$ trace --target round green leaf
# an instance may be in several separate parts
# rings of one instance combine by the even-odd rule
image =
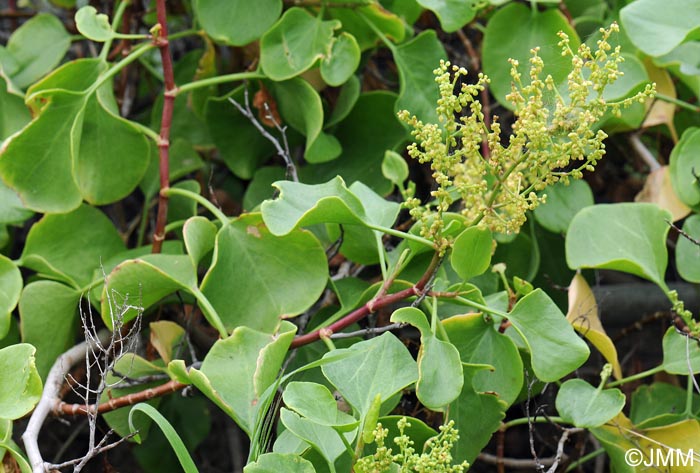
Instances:
[[[388,332],[380,336],[366,341],[357,343],[346,349],[337,349],[327,353],[323,359],[346,353],[351,355],[339,360],[325,364],[322,368],[323,373],[326,377],[338,390],[347,402],[353,406],[363,417],[367,414],[377,394],[381,394],[381,400],[385,401],[405,387],[418,380],[418,370],[415,362],[405,346],[392,334]],[[381,376],[363,376],[361,373],[381,373]],[[358,365],[363,367],[362,372],[358,372]]]
[[[6,336],[10,328],[11,314],[18,302],[23,283],[21,275],[16,265],[9,259],[5,256],[0,254],[0,340]]]
[[[183,228],[183,237],[187,251],[195,267],[196,267],[205,255],[214,248],[217,230],[216,226],[212,222],[205,218],[200,216],[195,216],[186,221]]]
[[[556,408],[563,419],[580,428],[593,428],[603,425],[621,412],[625,404],[625,397],[620,390],[616,389],[599,390],[580,379],[573,379],[565,382],[561,387],[556,398]]]
[[[577,336],[574,330],[563,314],[549,296],[540,289],[536,289],[520,300],[508,315],[509,320],[525,342],[531,354],[533,371],[540,380],[547,382],[552,382],[558,380],[581,366],[587,359],[590,352],[585,342]]]
[[[680,235],[678,241],[675,255],[677,268],[679,273],[685,280],[696,283],[700,283],[700,246],[695,243],[684,236]],[[682,227],[683,232],[692,238],[696,239],[700,239],[700,215],[695,214],[686,219]]]
[[[511,91],[511,82],[509,58],[519,61],[521,68],[527,68],[531,55],[530,50],[536,47],[541,47],[539,54],[545,65],[544,74],[552,74],[555,84],[564,81],[571,68],[570,61],[561,57],[561,51],[556,45],[559,40],[557,33],[562,30],[569,36],[572,50],[576,50],[579,44],[578,36],[561,12],[554,8],[538,12],[521,3],[512,3],[496,11],[487,24],[483,44],[483,71],[491,79],[490,90],[503,106],[512,107],[505,98]],[[526,71],[523,75],[523,82],[527,85],[529,76]]]
[[[100,210],[87,205],[83,205],[68,214],[50,214],[45,216],[30,229],[20,261],[21,265],[77,286],[82,287],[91,282],[94,270],[99,268],[100,264],[119,252],[124,251],[125,246],[112,222]]]
[[[323,58],[328,50],[333,38],[333,31],[341,26],[338,20],[323,21],[320,17],[315,17],[302,8],[294,7],[284,13],[281,19],[262,36],[260,43],[260,61],[262,69],[269,78],[275,81],[282,81],[300,74],[311,67],[319,58]]]
[[[688,375],[690,367],[694,374],[700,372],[700,348],[697,342],[676,331],[674,327],[670,327],[666,332],[663,338],[662,344],[663,348],[663,366],[665,371],[672,374]]]
[[[332,427],[339,431],[349,431],[355,429],[360,422],[353,417],[339,410],[336,400],[331,392],[324,386],[320,384],[308,382],[291,382],[286,387],[283,394],[283,398],[285,406],[302,416],[318,424]]]
[[[105,14],[98,13],[94,7],[85,5],[76,12],[75,17],[76,28],[82,35],[91,40],[99,42],[104,42],[110,40],[115,36],[110,24],[108,16]]]
[[[381,168],[383,175],[395,184],[400,185],[409,177],[409,169],[405,159],[395,151],[387,150],[385,153]]]
[[[31,117],[28,109],[24,102],[22,95],[13,89],[9,80],[1,71],[0,74],[0,103],[3,105],[0,108],[0,140],[4,140],[25,126],[30,121]]]
[[[429,9],[435,13],[439,20],[443,30],[447,32],[455,32],[471,21],[475,16],[478,11],[479,2],[463,0],[418,0],[418,3],[425,8]]]
[[[15,70],[7,72],[13,84],[21,88],[26,88],[58,65],[70,46],[71,40],[60,19],[55,15],[40,13],[29,19],[12,34],[6,45],[6,51],[12,59],[16,66]]]
[[[284,236],[274,236],[263,223],[259,214],[247,214],[223,227],[217,235],[212,264],[201,285],[202,290],[229,330],[242,325],[259,330],[273,332],[282,319],[297,315],[308,309],[318,298],[325,288],[328,276],[325,252],[319,242],[311,233],[304,231],[294,231]],[[263,297],[259,288],[266,288]]]
[[[446,59],[447,55],[442,44],[438,38],[434,30],[426,30],[412,40],[393,48],[394,60],[399,71],[400,83],[400,94],[395,106],[395,111],[406,110],[425,123],[438,123],[437,114],[435,110],[436,103],[439,97],[439,92],[433,71],[440,61]]]
[[[78,321],[77,312],[81,294],[77,290],[55,281],[40,280],[29,283],[23,290],[19,301],[19,308],[22,336],[22,340],[36,347],[36,363],[38,371],[42,377],[46,376],[57,357],[73,345]]]
[[[534,211],[534,216],[538,223],[548,230],[555,233],[566,233],[570,223],[574,216],[583,208],[594,204],[593,194],[587,182],[583,180],[573,180],[567,185],[561,182],[555,184],[546,188],[543,192],[546,196],[546,203],[538,206]]]
[[[316,473],[312,463],[298,455],[287,453],[266,453],[259,456],[257,460],[245,466],[244,473],[277,473],[282,471],[290,473]]]
[[[474,373],[473,380],[473,388],[478,392],[497,392],[500,398],[510,406],[517,398],[523,385],[523,364],[516,346],[510,338],[494,329],[493,324],[485,322],[481,313],[458,315],[445,319],[442,323],[449,338],[459,352],[463,363],[488,365],[493,366],[494,370],[480,370]]]
[[[655,0],[637,0],[627,5],[620,10],[620,18],[627,34],[634,45],[650,56],[659,56],[670,52],[697,30],[700,23],[700,9],[684,0],[666,0],[661,4]]]
[[[453,268],[462,279],[466,280],[484,273],[488,268],[491,261],[491,256],[493,248],[493,240],[492,235],[489,229],[484,227],[470,227],[461,233],[455,240],[450,258],[450,262]]]
[[[326,83],[332,86],[339,86],[345,83],[356,70],[360,61],[360,49],[355,37],[348,33],[342,32],[333,42],[331,48],[330,55],[324,58],[321,63],[320,72],[323,79]]]
[[[680,140],[674,147],[671,153],[670,160],[670,173],[672,185],[674,190],[682,202],[689,206],[697,209],[700,205],[700,186],[695,176],[700,173],[700,128],[694,127],[689,127],[682,135]]]
[[[591,206],[583,209],[575,216],[570,225],[566,240],[566,256],[569,267],[573,269],[586,268],[612,269],[629,273],[648,279],[664,287],[664,279],[667,262],[666,236],[670,228],[667,222],[671,221],[671,214],[653,204],[639,203],[623,203]]]
[[[278,19],[282,9],[282,0],[257,0],[253,2],[246,0],[231,0],[224,2],[217,0],[195,0],[194,7],[197,17],[207,34],[215,41],[236,46],[243,46],[259,38]]]
[[[42,382],[36,369],[34,363],[35,348],[31,344],[21,343],[0,349],[0,379],[4,380],[0,385],[0,419],[8,419],[12,420],[20,418],[32,410],[39,400],[42,392]]]
[[[361,87],[360,81],[357,76],[353,75],[349,79],[341,88],[339,95],[329,118],[323,128],[329,128],[343,120],[352,110],[360,95]]]

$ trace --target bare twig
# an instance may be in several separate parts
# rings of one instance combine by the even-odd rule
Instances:
[[[641,140],[639,133],[635,132],[628,136],[629,143],[642,160],[647,164],[651,171],[654,171],[662,167],[661,166],[654,155],[651,152],[644,144]]]
[[[509,468],[520,469],[533,469],[537,467],[534,459],[524,459],[501,457],[487,453],[480,453],[477,458],[485,463],[498,465],[500,461],[502,465]],[[556,458],[553,457],[549,458],[543,458],[539,460],[540,465],[551,466],[554,462]]]
[[[351,332],[347,332],[335,333],[330,336],[331,339],[343,339],[355,337],[363,337],[369,335],[378,335],[383,333],[389,331],[401,328],[406,324],[400,323],[395,323],[380,327],[372,327]]]
[[[577,428],[568,428],[564,429],[561,437],[558,443],[556,455],[553,462],[550,467],[547,473],[555,473],[558,466],[564,455],[563,449],[566,442],[570,435],[585,431],[585,429]]]
[[[267,119],[271,121],[280,133],[283,139],[283,144],[280,143],[278,139],[268,132],[264,127],[256,118],[250,107],[248,87],[244,88],[244,105],[240,104],[232,98],[228,99],[239,111],[243,115],[248,119],[261,134],[264,137],[273,144],[276,149],[279,156],[284,160],[286,167],[287,177],[295,182],[298,182],[298,177],[296,169],[290,153],[286,135],[286,126],[282,127],[276,120],[271,112],[268,103],[264,104]]]
[[[105,445],[107,439],[113,432],[111,429],[103,438],[94,450],[93,456],[95,456],[111,449],[117,446],[136,435],[137,431],[124,437],[120,438],[114,442]],[[50,470],[60,470],[60,469],[78,464],[85,459],[81,457],[58,464],[50,464],[46,466]]]
[[[29,422],[22,438],[29,461],[34,473],[45,473],[45,465],[38,444],[38,437],[46,417],[52,412],[54,405],[60,402],[58,393],[70,368],[84,359],[87,353],[94,349],[97,343],[107,343],[111,334],[105,330],[98,333],[98,338],[77,345],[67,351],[57,358],[47,376],[41,398],[30,418]]]

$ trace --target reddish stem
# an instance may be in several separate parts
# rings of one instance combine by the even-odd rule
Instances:
[[[168,198],[165,192],[169,187],[169,156],[170,134],[176,90],[171,53],[169,48],[167,24],[167,14],[165,0],[156,0],[157,17],[160,29],[155,32],[153,40],[160,50],[165,87],[164,98],[161,120],[160,138],[158,143],[159,155],[160,189],[155,232],[154,230],[152,253],[160,253],[165,235],[165,228],[167,221]]]
[[[395,293],[385,295],[381,295],[371,300],[364,305],[327,327],[302,335],[295,337],[291,344],[291,349],[297,348],[311,343],[320,339],[322,334],[327,337],[343,329],[367,316],[376,310],[397,302],[412,296],[418,296],[422,294],[426,286],[440,263],[440,259],[436,253],[428,268],[419,281],[413,286]]]
[[[54,407],[54,414],[59,415],[85,415],[89,413],[103,413],[112,411],[126,406],[130,406],[142,402],[180,390],[188,386],[188,385],[172,380],[162,385],[135,393],[112,399],[99,405],[71,404],[60,402]]]

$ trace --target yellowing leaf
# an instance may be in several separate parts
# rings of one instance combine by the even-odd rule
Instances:
[[[635,202],[647,202],[654,203],[661,208],[671,212],[673,221],[677,221],[687,216],[692,210],[680,200],[673,188],[671,180],[668,166],[663,166],[652,171],[648,176],[643,188],[635,198]]]
[[[567,319],[577,331],[590,341],[613,367],[613,375],[618,379],[623,378],[616,349],[613,343],[606,333],[599,319],[597,304],[593,293],[585,279],[578,272],[574,277],[569,287],[569,299]]]
[[[642,126],[644,128],[660,125],[665,125],[668,127],[674,142],[678,141],[677,133],[673,122],[676,106],[670,102],[658,100],[650,100],[647,104],[647,108],[651,107]],[[649,58],[644,63],[650,81],[656,83],[657,92],[668,97],[676,98],[677,95],[675,87],[671,77],[667,70],[658,67],[653,64]]]

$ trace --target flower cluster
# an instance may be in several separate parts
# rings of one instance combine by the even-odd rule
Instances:
[[[373,432],[376,449],[376,454],[359,459],[355,466],[355,471],[359,473],[378,473],[392,470],[392,464],[399,466],[397,470],[403,473],[415,472],[426,473],[460,473],[466,471],[469,466],[466,461],[454,466],[451,450],[459,438],[458,432],[454,427],[454,421],[450,421],[446,425],[440,426],[440,432],[426,442],[422,453],[416,453],[411,440],[405,433],[406,428],[411,426],[404,416],[397,423],[400,435],[394,438],[394,442],[399,448],[399,454],[393,454],[391,449],[385,446],[385,440],[388,434],[388,429],[384,429],[380,422]]]
[[[604,139],[608,136],[596,126],[607,112],[619,114],[621,107],[626,107],[637,101],[644,102],[655,93],[652,83],[642,92],[618,102],[608,102],[603,98],[604,89],[623,74],[617,68],[623,60],[619,46],[613,49],[609,42],[610,35],[619,29],[614,22],[609,29],[603,29],[595,51],[583,43],[576,51],[572,50],[569,38],[560,32],[562,56],[571,58],[571,70],[565,84],[556,84],[551,75],[543,76],[544,64],[536,48],[531,51],[528,80],[524,81],[517,61],[511,60],[512,91],[507,97],[512,106],[515,119],[508,137],[504,138],[496,116],[491,126],[486,125],[478,96],[490,80],[480,73],[475,84],[460,83],[467,71],[443,61],[435,72],[440,94],[436,109],[440,123],[424,123],[403,110],[398,117],[412,127],[414,142],[408,149],[409,155],[422,163],[429,163],[437,186],[432,192],[433,201],[425,205],[410,195],[405,204],[415,219],[423,223],[422,232],[424,237],[432,239],[442,252],[451,244],[442,233],[444,223],[441,215],[461,200],[461,211],[471,225],[486,224],[492,231],[506,233],[517,232],[526,220],[526,213],[544,201],[545,196],[540,193],[545,187],[558,181],[581,178],[583,170],[592,170],[605,153]]]

